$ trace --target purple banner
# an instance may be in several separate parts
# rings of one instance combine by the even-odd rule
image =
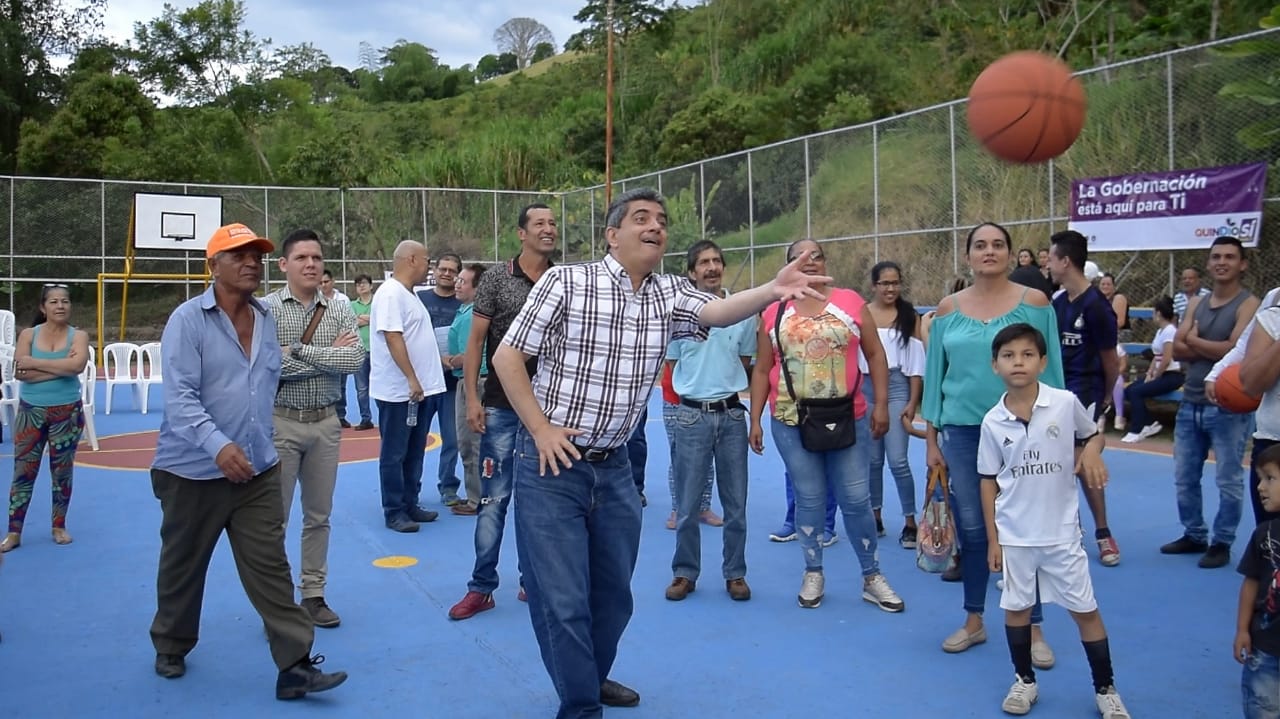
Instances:
[[[1208,246],[1217,236],[1236,236],[1246,245],[1255,245],[1258,238],[1267,167],[1265,163],[1194,169],[1075,180],[1072,184],[1070,226],[1090,238],[1091,249],[1098,251],[1153,249],[1185,249]]]

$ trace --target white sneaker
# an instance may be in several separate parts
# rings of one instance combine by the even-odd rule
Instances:
[[[904,603],[892,588],[882,574],[877,573],[868,577],[864,581],[864,585],[862,597],[865,601],[875,604],[884,611],[893,613],[902,612],[905,607]]]
[[[1104,692],[1095,694],[1097,707],[1103,719],[1132,719],[1129,714],[1120,697],[1113,686],[1106,688]]]
[[[1114,418],[1113,427],[1118,431],[1123,431],[1127,429],[1127,419],[1118,416]]]
[[[1129,432],[1121,438],[1121,443],[1137,443],[1143,439],[1142,433]]]
[[[832,546],[840,540],[837,534],[833,532],[824,532],[820,540],[821,546],[825,548]]]
[[[824,593],[824,576],[822,572],[816,571],[806,571],[803,577],[801,590],[798,596],[799,606],[803,608],[817,608],[821,603]]]
[[[1015,681],[1011,687],[1002,704],[1003,711],[1010,714],[1023,715],[1028,714],[1038,698],[1038,685],[1034,682],[1027,683],[1015,675]]]
[[[1160,422],[1153,422],[1140,430],[1139,435],[1140,433],[1141,438],[1145,439],[1156,435],[1164,429]]]

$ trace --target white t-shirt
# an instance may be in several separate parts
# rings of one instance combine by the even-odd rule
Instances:
[[[1176,334],[1177,328],[1174,323],[1170,323],[1158,331],[1151,345],[1152,351],[1155,356],[1152,361],[1152,367],[1157,366],[1162,356],[1166,350],[1172,353],[1172,345]],[[1165,371],[1168,372],[1177,372],[1181,371],[1180,363],[1176,360],[1171,360]]]
[[[1006,408],[1006,395],[985,415],[981,428],[977,465],[980,477],[995,477],[999,487],[995,510],[999,542],[1003,546],[1050,546],[1080,541],[1080,531],[1074,455],[1077,440],[1085,440],[1097,433],[1097,423],[1073,393],[1041,384],[1029,423],[1025,424]]]
[[[1255,413],[1256,430],[1254,435],[1255,439],[1262,439],[1280,441],[1280,382],[1278,382],[1264,392],[1260,404]],[[1280,341],[1280,306],[1270,306],[1260,311],[1254,320],[1258,328],[1266,332],[1274,341]]]
[[[389,352],[384,333],[389,331],[402,333],[412,367],[426,395],[440,394],[446,390],[439,350],[428,312],[416,295],[398,281],[392,280],[382,284],[374,294],[370,312],[370,394],[374,399],[389,402],[406,402],[409,398],[409,383]]]
[[[899,368],[906,377],[923,377],[926,357],[924,345],[918,337],[912,337],[904,349],[900,340],[901,335],[896,327],[878,327],[877,332],[885,353],[888,369]],[[859,369],[865,374],[869,372],[864,353],[858,352]]]

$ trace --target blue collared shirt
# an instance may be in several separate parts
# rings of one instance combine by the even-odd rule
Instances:
[[[710,328],[706,341],[676,340],[668,346],[667,359],[676,362],[673,377],[674,391],[683,398],[699,401],[717,401],[746,390],[749,379],[741,358],[754,356],[757,348],[757,317],[749,317],[731,326]]]
[[[162,372],[165,384],[163,417],[152,467],[192,480],[216,479],[225,476],[213,460],[228,443],[238,444],[257,475],[279,462],[273,442],[273,400],[281,374],[282,350],[277,343],[275,322],[264,306],[254,298],[249,301],[255,313],[251,356],[246,357],[230,319],[216,304],[212,286],[201,295],[184,302],[171,315],[162,334]]]

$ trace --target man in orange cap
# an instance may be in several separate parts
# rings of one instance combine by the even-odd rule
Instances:
[[[232,224],[217,229],[205,248],[213,283],[204,293],[183,303],[170,316],[162,337],[165,380],[164,413],[151,472],[153,490],[162,508],[161,546],[157,582],[157,610],[150,632],[157,654],[154,671],[165,679],[185,675],[185,657],[198,641],[201,606],[209,561],[223,530],[227,533],[244,590],[265,623],[271,653],[279,670],[276,699],[294,699],[339,686],[346,678],[346,672],[325,673],[316,667],[324,658],[311,655],[314,629],[311,618],[294,600],[291,572],[285,551],[279,459],[272,440],[272,404],[280,376],[282,356],[272,315],[253,295],[262,280],[263,255],[275,247],[243,224]]]

